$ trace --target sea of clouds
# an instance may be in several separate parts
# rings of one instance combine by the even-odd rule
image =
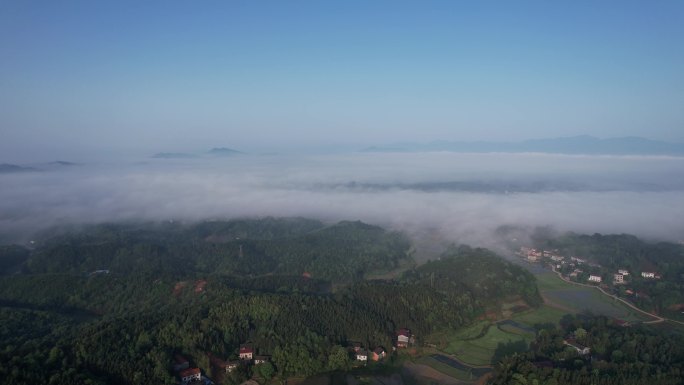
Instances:
[[[195,221],[244,217],[297,216],[317,218],[325,221],[360,220],[413,234],[429,231],[449,240],[486,245],[494,229],[501,225],[545,226],[585,233],[632,233],[649,239],[678,241],[684,239],[684,158],[633,156],[588,156],[540,154],[358,153],[339,155],[240,155],[222,158],[172,159],[144,159],[54,167],[41,171],[0,174],[0,240],[28,240],[36,231],[63,224],[84,224],[128,220],[158,220]]]

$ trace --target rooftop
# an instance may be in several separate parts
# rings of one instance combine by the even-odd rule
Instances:
[[[189,368],[180,372],[180,377],[184,377],[196,375],[201,373],[199,368]]]

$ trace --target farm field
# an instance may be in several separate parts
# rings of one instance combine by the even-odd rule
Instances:
[[[552,323],[557,324],[562,317],[569,312],[543,305],[538,308],[528,310],[515,314],[509,319],[493,323],[489,321],[481,321],[454,332],[442,333],[431,335],[427,342],[434,343],[438,349],[454,356],[465,363],[476,366],[490,365],[494,357],[506,353],[526,350],[536,334],[535,325]]]
[[[572,284],[562,281],[555,273],[549,272],[536,274],[539,289],[544,298],[549,301],[548,305],[554,305],[568,311],[572,310],[577,313],[589,312],[595,314],[621,319],[632,322],[647,321],[652,319],[633,310],[616,300],[611,298],[595,289]]]
[[[476,379],[477,377],[471,374],[471,371],[464,368],[460,369],[447,364],[438,360],[432,356],[425,356],[417,360],[416,363],[428,366],[434,369],[451,377],[455,378],[459,380],[463,380],[467,381]]]
[[[520,323],[533,327],[536,325],[547,324],[553,324],[557,325],[562,317],[569,313],[567,311],[546,305],[543,305],[538,308],[515,314],[510,318],[513,320]]]
[[[454,356],[465,363],[476,366],[490,365],[493,359],[505,353],[509,354],[515,351],[524,351],[535,336],[534,325],[557,324],[565,314],[589,312],[634,322],[643,321],[648,319],[609,297],[592,288],[573,285],[559,279],[554,273],[543,272],[536,275],[540,291],[550,303],[537,308],[514,314],[510,319],[494,324],[487,321],[481,321],[456,332],[432,336],[432,340],[437,342],[437,347],[445,352]]]
[[[490,365],[495,357],[504,353],[511,353],[515,351],[522,351],[527,350],[529,343],[534,339],[534,333],[507,325],[504,329],[514,329],[509,331],[503,330],[495,324],[492,324],[487,327],[485,334],[472,336],[477,328],[468,328],[465,333],[454,334],[448,341],[447,345],[444,349],[445,352],[452,354],[465,363],[476,366],[481,366]]]

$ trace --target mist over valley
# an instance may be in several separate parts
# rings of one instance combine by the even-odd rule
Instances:
[[[152,158],[103,163],[52,163],[51,167],[36,171],[39,166],[27,166],[32,172],[0,173],[0,231],[6,239],[28,240],[35,231],[63,224],[89,224],[117,221],[192,221],[271,216],[304,216],[334,222],[341,220],[360,220],[417,235],[428,230],[447,240],[487,246],[491,232],[501,225],[551,226],[559,230],[587,233],[630,233],[652,239],[679,241],[684,235],[684,158],[656,156],[605,156],[511,153],[466,154],[438,152],[434,153],[359,153],[328,155],[241,155],[205,158]]]

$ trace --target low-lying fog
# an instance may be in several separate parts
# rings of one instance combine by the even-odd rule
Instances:
[[[0,174],[0,240],[26,240],[33,231],[64,223],[92,223],[122,220],[183,220],[224,219],[248,216],[306,216],[331,221],[360,220],[416,234],[427,229],[446,238],[474,244],[486,244],[490,232],[501,224],[550,225],[557,229],[591,233],[631,233],[653,239],[680,240],[684,238],[684,158],[654,157],[575,156],[540,154],[469,154],[435,153],[385,154],[360,153],[356,154],[322,156],[238,155],[224,158],[172,159],[146,159],[117,164],[54,165],[43,171]]]

